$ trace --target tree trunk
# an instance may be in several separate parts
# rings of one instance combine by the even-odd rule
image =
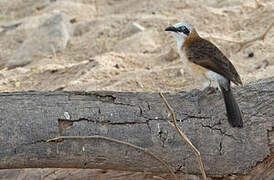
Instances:
[[[16,92],[0,93],[0,169],[21,168],[94,168],[133,171],[143,171],[157,173],[166,173],[167,169],[146,153],[128,146],[102,139],[65,140],[60,142],[45,142],[49,139],[58,136],[86,136],[99,135],[113,138],[134,144],[148,150],[168,163],[177,173],[200,174],[199,167],[194,153],[181,139],[173,126],[169,124],[170,119],[168,112],[158,93],[114,92],[30,92]],[[256,167],[260,167],[260,162],[267,160],[268,164],[268,177],[274,177],[274,168],[269,168],[269,165],[273,167],[274,141],[274,78],[270,78],[232,89],[244,117],[244,127],[240,129],[230,127],[227,120],[223,99],[219,92],[213,92],[202,97],[199,106],[197,101],[200,91],[194,90],[190,92],[172,93],[164,94],[170,104],[174,109],[179,126],[201,153],[206,172],[209,176],[224,176],[232,174],[246,174]]]

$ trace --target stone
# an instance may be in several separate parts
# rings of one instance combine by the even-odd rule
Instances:
[[[15,53],[7,63],[6,66],[9,69],[17,67],[26,65],[32,63],[33,61],[37,61],[43,57],[52,55],[53,54],[64,49],[65,49],[73,30],[70,20],[69,16],[59,11],[54,11],[50,17],[49,17],[31,33],[29,35],[24,41],[21,46],[17,49]]]
[[[97,12],[95,6],[91,4],[87,4],[65,0],[60,0],[53,2],[49,5],[43,9],[42,8],[41,13],[45,13],[50,12],[54,10],[58,10],[67,14],[73,18],[77,19],[77,21],[86,21],[91,19],[95,17]]]
[[[177,51],[173,48],[170,48],[170,49],[161,55],[160,54],[160,58],[165,60],[168,61],[173,61],[179,57],[179,55]]]

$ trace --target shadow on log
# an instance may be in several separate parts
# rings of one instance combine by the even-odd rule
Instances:
[[[0,169],[23,168],[90,168],[111,169],[131,171],[143,171],[155,173],[164,173],[168,172],[160,163],[143,152],[130,147],[99,139],[85,140],[66,140],[58,143],[54,142],[48,144],[46,141],[57,136],[86,136],[99,135],[113,138],[128,142],[147,149],[166,161],[176,173],[201,174],[193,152],[181,139],[173,127],[168,124],[170,120],[165,106],[157,93],[109,92],[32,92],[20,92],[0,93],[1,112],[0,121]],[[223,100],[219,92],[210,94],[200,103],[201,107],[197,106],[197,101],[200,91],[194,90],[190,92],[168,93],[164,94],[168,101],[175,111],[177,121],[182,130],[200,151],[207,175],[215,176],[239,175],[249,173],[253,168],[260,167],[260,163],[267,159],[268,167],[273,167],[274,139],[274,77],[251,83],[243,87],[234,88],[234,94],[244,115],[244,125],[242,129],[230,127],[227,121]],[[274,168],[267,168],[268,177],[274,177]],[[262,174],[267,174],[263,170]]]

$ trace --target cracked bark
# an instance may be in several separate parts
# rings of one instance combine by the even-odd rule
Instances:
[[[188,146],[182,141],[173,127],[168,124],[169,119],[167,110],[157,93],[113,92],[57,92],[20,92],[0,93],[0,165],[0,169],[11,168],[91,168],[112,169],[132,171],[144,171],[156,173],[167,173],[166,169],[148,155],[135,149],[111,142],[102,140],[67,140],[57,143],[46,143],[46,140],[58,136],[84,136],[99,135],[113,138],[132,143],[147,149],[165,160],[177,173],[200,174],[199,168],[194,154]],[[240,129],[230,127],[226,119],[224,104],[220,93],[209,94],[200,102],[201,108],[197,108],[197,98],[200,92],[196,90],[165,95],[167,99],[175,111],[178,123],[183,131],[200,151],[206,171],[209,176],[225,176],[233,174],[239,175],[253,172],[259,168],[264,169],[262,164],[267,161],[269,167],[274,167],[274,132],[274,78],[271,78],[248,84],[247,86],[234,88],[234,94],[243,113],[244,119],[244,128]],[[274,168],[267,168],[267,172],[260,171],[261,175],[266,174],[270,177],[274,177]]]

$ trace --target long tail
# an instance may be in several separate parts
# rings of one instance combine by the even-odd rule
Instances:
[[[228,121],[232,127],[243,127],[243,125],[242,114],[236,101],[232,93],[230,86],[230,82],[228,82],[228,86],[229,87],[225,88],[221,86],[220,86],[224,100],[226,108]]]

